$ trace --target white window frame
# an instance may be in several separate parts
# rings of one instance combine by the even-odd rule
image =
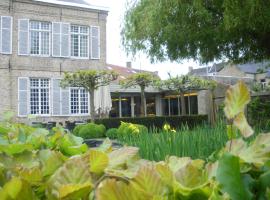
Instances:
[[[51,52],[52,44],[51,45],[52,39],[52,24],[51,22],[41,21],[33,20],[29,20],[29,40],[28,38],[29,44],[29,54],[32,56],[45,57],[49,57],[51,56]],[[32,42],[31,37],[31,31],[34,31],[39,33],[39,54],[32,54],[31,51],[31,46]],[[49,54],[41,54],[41,44],[42,42],[41,37],[41,33],[44,32],[48,32],[49,34]],[[36,29],[32,29],[31,26],[31,22],[38,22],[39,24],[43,22],[48,23],[49,23],[49,30]]]
[[[89,59],[89,46],[90,38],[89,36],[90,28],[89,26],[81,25],[70,24],[70,57],[74,59]],[[81,52],[80,48],[81,46],[80,42],[81,40],[80,36],[86,36],[88,41],[86,42],[87,46],[87,55],[86,57],[82,56],[81,57]],[[73,55],[72,49],[75,49],[73,48],[72,39],[72,35],[77,35],[79,36],[78,39],[78,56],[73,56],[72,53]],[[77,26],[79,31],[79,33],[72,32],[72,26]],[[80,27],[86,27],[87,29],[87,33],[81,33],[80,31]]]
[[[46,77],[30,77],[28,83],[28,89],[29,93],[28,97],[29,101],[28,104],[29,110],[29,114],[36,116],[51,116],[51,114],[50,114],[52,109],[51,108],[51,79]],[[39,102],[38,107],[38,113],[36,114],[32,114],[31,111],[31,89],[34,88],[39,90],[38,93]],[[48,102],[49,110],[48,114],[41,114],[41,90],[39,89],[46,89],[48,88]],[[40,87],[40,80],[42,79],[48,79],[49,83],[48,82],[48,87],[44,87]],[[38,79],[39,81],[39,86],[37,87],[31,87],[31,79]]]
[[[88,104],[88,112],[86,113],[81,113],[81,101],[80,90],[84,89],[85,88],[77,87],[70,87],[69,90],[69,114],[72,116],[85,116],[90,115],[90,100],[89,96],[90,97],[89,93],[85,90],[87,95],[88,102],[87,106]],[[72,95],[71,91],[74,90],[78,90],[78,99],[79,113],[72,113],[71,110],[71,93]]]

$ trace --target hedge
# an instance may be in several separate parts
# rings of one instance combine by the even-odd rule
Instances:
[[[149,128],[154,128],[152,127],[158,128],[162,128],[165,123],[170,123],[171,127],[178,128],[182,126],[183,125],[188,125],[189,127],[193,127],[193,126],[202,124],[208,121],[208,119],[207,115],[189,115],[187,116],[164,116],[146,117],[126,118],[114,118],[96,119],[95,122],[97,124],[104,124],[107,129],[114,128],[118,128],[120,125],[121,121],[126,122],[143,125]]]

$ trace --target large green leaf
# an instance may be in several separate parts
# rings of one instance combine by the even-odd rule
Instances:
[[[14,143],[16,144],[0,145],[0,152],[4,152],[9,155],[12,155],[21,153],[25,151],[29,151],[33,150],[33,146],[30,144],[26,144]]]
[[[241,160],[242,161],[249,164],[253,164],[255,166],[259,167],[263,166],[265,162],[269,160],[270,150],[270,133],[266,134],[262,134],[258,135],[254,141],[248,146],[246,142],[245,143],[242,139],[238,139],[227,142],[225,150],[229,152],[234,155],[239,156]]]
[[[244,114],[244,112],[240,112],[236,117],[233,122],[233,123],[240,131],[243,136],[246,137],[246,138],[251,136],[251,134],[252,136],[254,132],[253,130],[248,123],[246,118]]]
[[[104,172],[105,168],[108,166],[109,162],[109,158],[106,154],[101,151],[95,150],[90,150],[89,154],[90,158],[89,157],[90,165],[90,172],[97,173],[95,174],[100,174]]]
[[[227,90],[225,100],[225,106],[224,108],[225,114],[228,119],[232,119],[241,112],[243,112],[245,108],[245,106],[249,103],[250,99],[249,91],[248,88],[243,81],[239,81],[236,85],[232,86]]]
[[[247,200],[251,199],[251,197],[245,187],[241,177],[240,171],[239,158],[228,153],[225,153],[219,161],[217,172],[217,177],[216,177],[221,186],[222,191],[225,193],[225,192],[229,194],[232,200]]]
[[[63,138],[61,138],[60,143],[60,151],[65,154],[71,156],[84,153],[88,150],[88,148],[86,144],[83,144],[83,139],[79,137],[77,137],[71,134],[65,134]]]
[[[191,162],[191,158],[187,157],[181,157],[171,156],[167,158],[166,162],[167,162],[169,167],[172,171],[174,173],[176,172],[183,167],[184,167],[189,163]]]
[[[167,196],[166,194],[168,193],[168,189],[167,185],[163,182],[159,174],[155,169],[155,167],[152,163],[151,165],[145,165],[141,167],[137,173],[137,175],[132,179],[131,184],[134,189],[140,192],[140,194],[143,194],[152,198],[162,197],[163,196]]]
[[[92,180],[91,175],[89,171],[89,160],[88,156],[77,156],[71,158],[52,175],[49,180],[47,186],[46,194],[47,198],[51,200],[62,199],[77,199],[84,198],[89,195],[91,191],[93,186],[91,180]]]
[[[108,154],[109,158],[109,164],[108,169],[122,168],[123,167],[131,160],[138,160],[138,148],[134,147],[122,147],[122,148],[115,150]]]
[[[101,183],[97,189],[96,194],[96,199],[99,200],[147,200],[145,199],[150,200],[152,199],[150,198],[143,193],[141,193],[133,188],[133,187],[124,181],[123,180],[119,181],[118,181],[114,179],[107,179]]]
[[[2,190],[0,190],[0,199],[3,200],[19,200],[17,199],[24,200],[35,200],[37,199],[34,194],[30,186],[27,182],[16,177],[15,177],[5,184]]]
[[[52,175],[59,167],[63,165],[63,164],[67,158],[61,154],[61,152],[49,150],[47,149],[45,150],[43,150],[39,151],[38,156],[42,165],[41,167],[42,173],[44,177]]]

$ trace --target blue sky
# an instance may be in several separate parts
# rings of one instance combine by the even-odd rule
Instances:
[[[127,61],[132,61],[132,67],[139,69],[147,70],[152,71],[158,71],[160,76],[164,79],[167,77],[167,73],[169,72],[173,75],[180,74],[184,74],[188,72],[188,67],[191,66],[197,68],[200,64],[193,61],[184,61],[180,64],[181,63],[175,63],[167,62],[151,64],[150,61],[145,54],[141,54],[132,59],[126,55],[121,44],[121,39],[120,32],[121,22],[123,21],[123,17],[125,10],[126,0],[86,0],[90,3],[104,6],[109,7],[110,10],[107,21],[107,63],[116,65],[125,66]]]

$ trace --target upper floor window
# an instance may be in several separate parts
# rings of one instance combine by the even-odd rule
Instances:
[[[50,51],[51,25],[49,22],[31,21],[30,22],[30,29],[29,27],[30,33],[30,54],[35,55],[45,56],[49,56],[50,55]]]
[[[86,26],[71,25],[71,56],[73,57],[88,58],[89,56],[89,28]]]

